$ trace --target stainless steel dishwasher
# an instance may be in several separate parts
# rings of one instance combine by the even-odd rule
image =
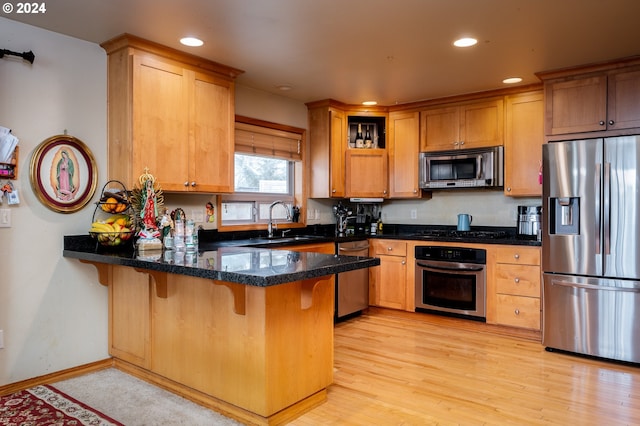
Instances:
[[[369,270],[366,268],[337,274],[335,282],[336,287],[335,296],[335,315],[336,319],[343,319],[346,317],[356,315],[369,306]],[[337,254],[349,256],[369,256],[369,245],[368,240],[359,240],[357,241],[341,242],[337,244]]]

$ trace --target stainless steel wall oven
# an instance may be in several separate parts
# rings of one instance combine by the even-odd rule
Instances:
[[[455,247],[417,246],[415,250],[416,266],[416,291],[415,295],[416,311],[443,313],[455,316],[460,316],[481,321],[486,321],[486,250],[478,249]]]

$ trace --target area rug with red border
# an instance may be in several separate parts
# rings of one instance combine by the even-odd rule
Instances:
[[[123,424],[88,406],[50,385],[40,385],[5,396],[0,397],[0,425],[4,426],[25,425],[69,425],[124,426]]]

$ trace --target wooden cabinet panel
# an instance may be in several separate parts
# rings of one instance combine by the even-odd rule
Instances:
[[[372,256],[379,258],[381,263],[378,267],[370,268],[370,303],[376,306],[405,310],[407,309],[407,243],[399,240],[371,240],[371,245],[370,252]]]
[[[345,112],[331,107],[322,106],[309,109],[309,136],[310,140],[309,157],[312,173],[310,173],[310,198],[345,197],[345,152],[347,145],[347,125]]]
[[[535,265],[540,265],[540,248],[536,247],[516,246],[501,246],[496,249],[496,263],[518,264]]]
[[[457,106],[431,109],[421,112],[421,140],[420,151],[438,151],[455,149],[460,138],[460,110]]]
[[[544,142],[544,107],[542,91],[508,96],[505,99],[505,160],[504,169],[505,181],[504,190],[506,196],[542,196],[542,187],[539,177],[541,171],[542,151],[542,146]]]
[[[386,150],[382,149],[347,149],[346,154],[346,180],[345,197],[388,197],[388,162]]]
[[[111,270],[109,286],[109,353],[113,356],[144,368],[149,368],[151,364],[150,347],[150,307],[151,287],[149,274],[137,272],[132,268],[121,266],[110,266]]]
[[[460,148],[467,148],[486,147],[503,145],[504,137],[504,112],[503,99],[500,100],[480,102],[463,106],[460,116],[461,120],[460,126],[460,130],[461,141]]]
[[[419,112],[401,113],[390,113],[389,118],[389,198],[417,198],[421,195],[418,186],[419,175],[418,165],[419,143]]]
[[[504,107],[502,99],[494,100],[477,102],[461,105],[454,105],[426,110],[421,112],[420,145],[420,151],[437,151],[467,148],[486,147],[504,145]]]
[[[636,68],[629,70],[611,72],[608,77],[608,112],[607,116],[608,122],[608,128],[617,129],[622,129],[640,127],[640,87],[640,70]]]
[[[122,182],[131,190],[138,182],[138,178],[148,168],[164,191],[231,192],[233,188],[234,116],[234,77],[242,71],[208,61],[129,35],[125,35],[101,44],[108,54],[108,177]]]
[[[605,130],[606,116],[607,79],[605,75],[601,75],[551,83],[545,86],[546,106],[546,131],[548,135],[575,133]]]
[[[539,330],[541,322],[540,298],[514,296],[510,295],[498,294],[497,320],[500,324],[509,326]]]
[[[519,265],[501,264],[496,271],[496,288],[498,293],[534,297],[540,297],[541,282],[540,269],[537,265]]]

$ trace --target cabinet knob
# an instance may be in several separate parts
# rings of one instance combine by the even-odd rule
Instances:
[[[515,259],[519,259],[520,255],[519,257],[519,254],[515,254],[514,257]]]
[[[511,192],[511,187],[507,187],[507,192]]]
[[[403,265],[407,264],[405,263],[407,262],[403,260],[401,263]]]
[[[383,190],[383,194],[386,195],[387,194],[387,190]]]
[[[519,283],[520,281],[520,280],[517,276],[514,280],[515,283]]]
[[[336,193],[336,189],[332,189],[332,193]]]
[[[614,123],[614,120],[609,120],[608,124],[610,125],[614,125],[615,121]]]
[[[455,146],[457,146],[459,143],[456,141],[454,141],[453,144]]]
[[[520,312],[518,308],[517,307],[514,311],[515,315],[519,315]]]
[[[460,145],[464,145],[466,143],[464,141],[460,141],[459,143]]]
[[[185,187],[188,187],[189,183],[188,181],[185,181],[184,184]]]
[[[392,251],[392,247],[387,247],[388,252],[389,251]]]
[[[192,187],[195,187],[196,186],[196,182],[194,181],[192,181],[191,184]]]
[[[413,192],[415,194],[419,191],[416,189],[414,189]]]
[[[606,125],[605,124],[605,121],[601,120],[600,122],[599,120],[599,125],[602,126]]]

